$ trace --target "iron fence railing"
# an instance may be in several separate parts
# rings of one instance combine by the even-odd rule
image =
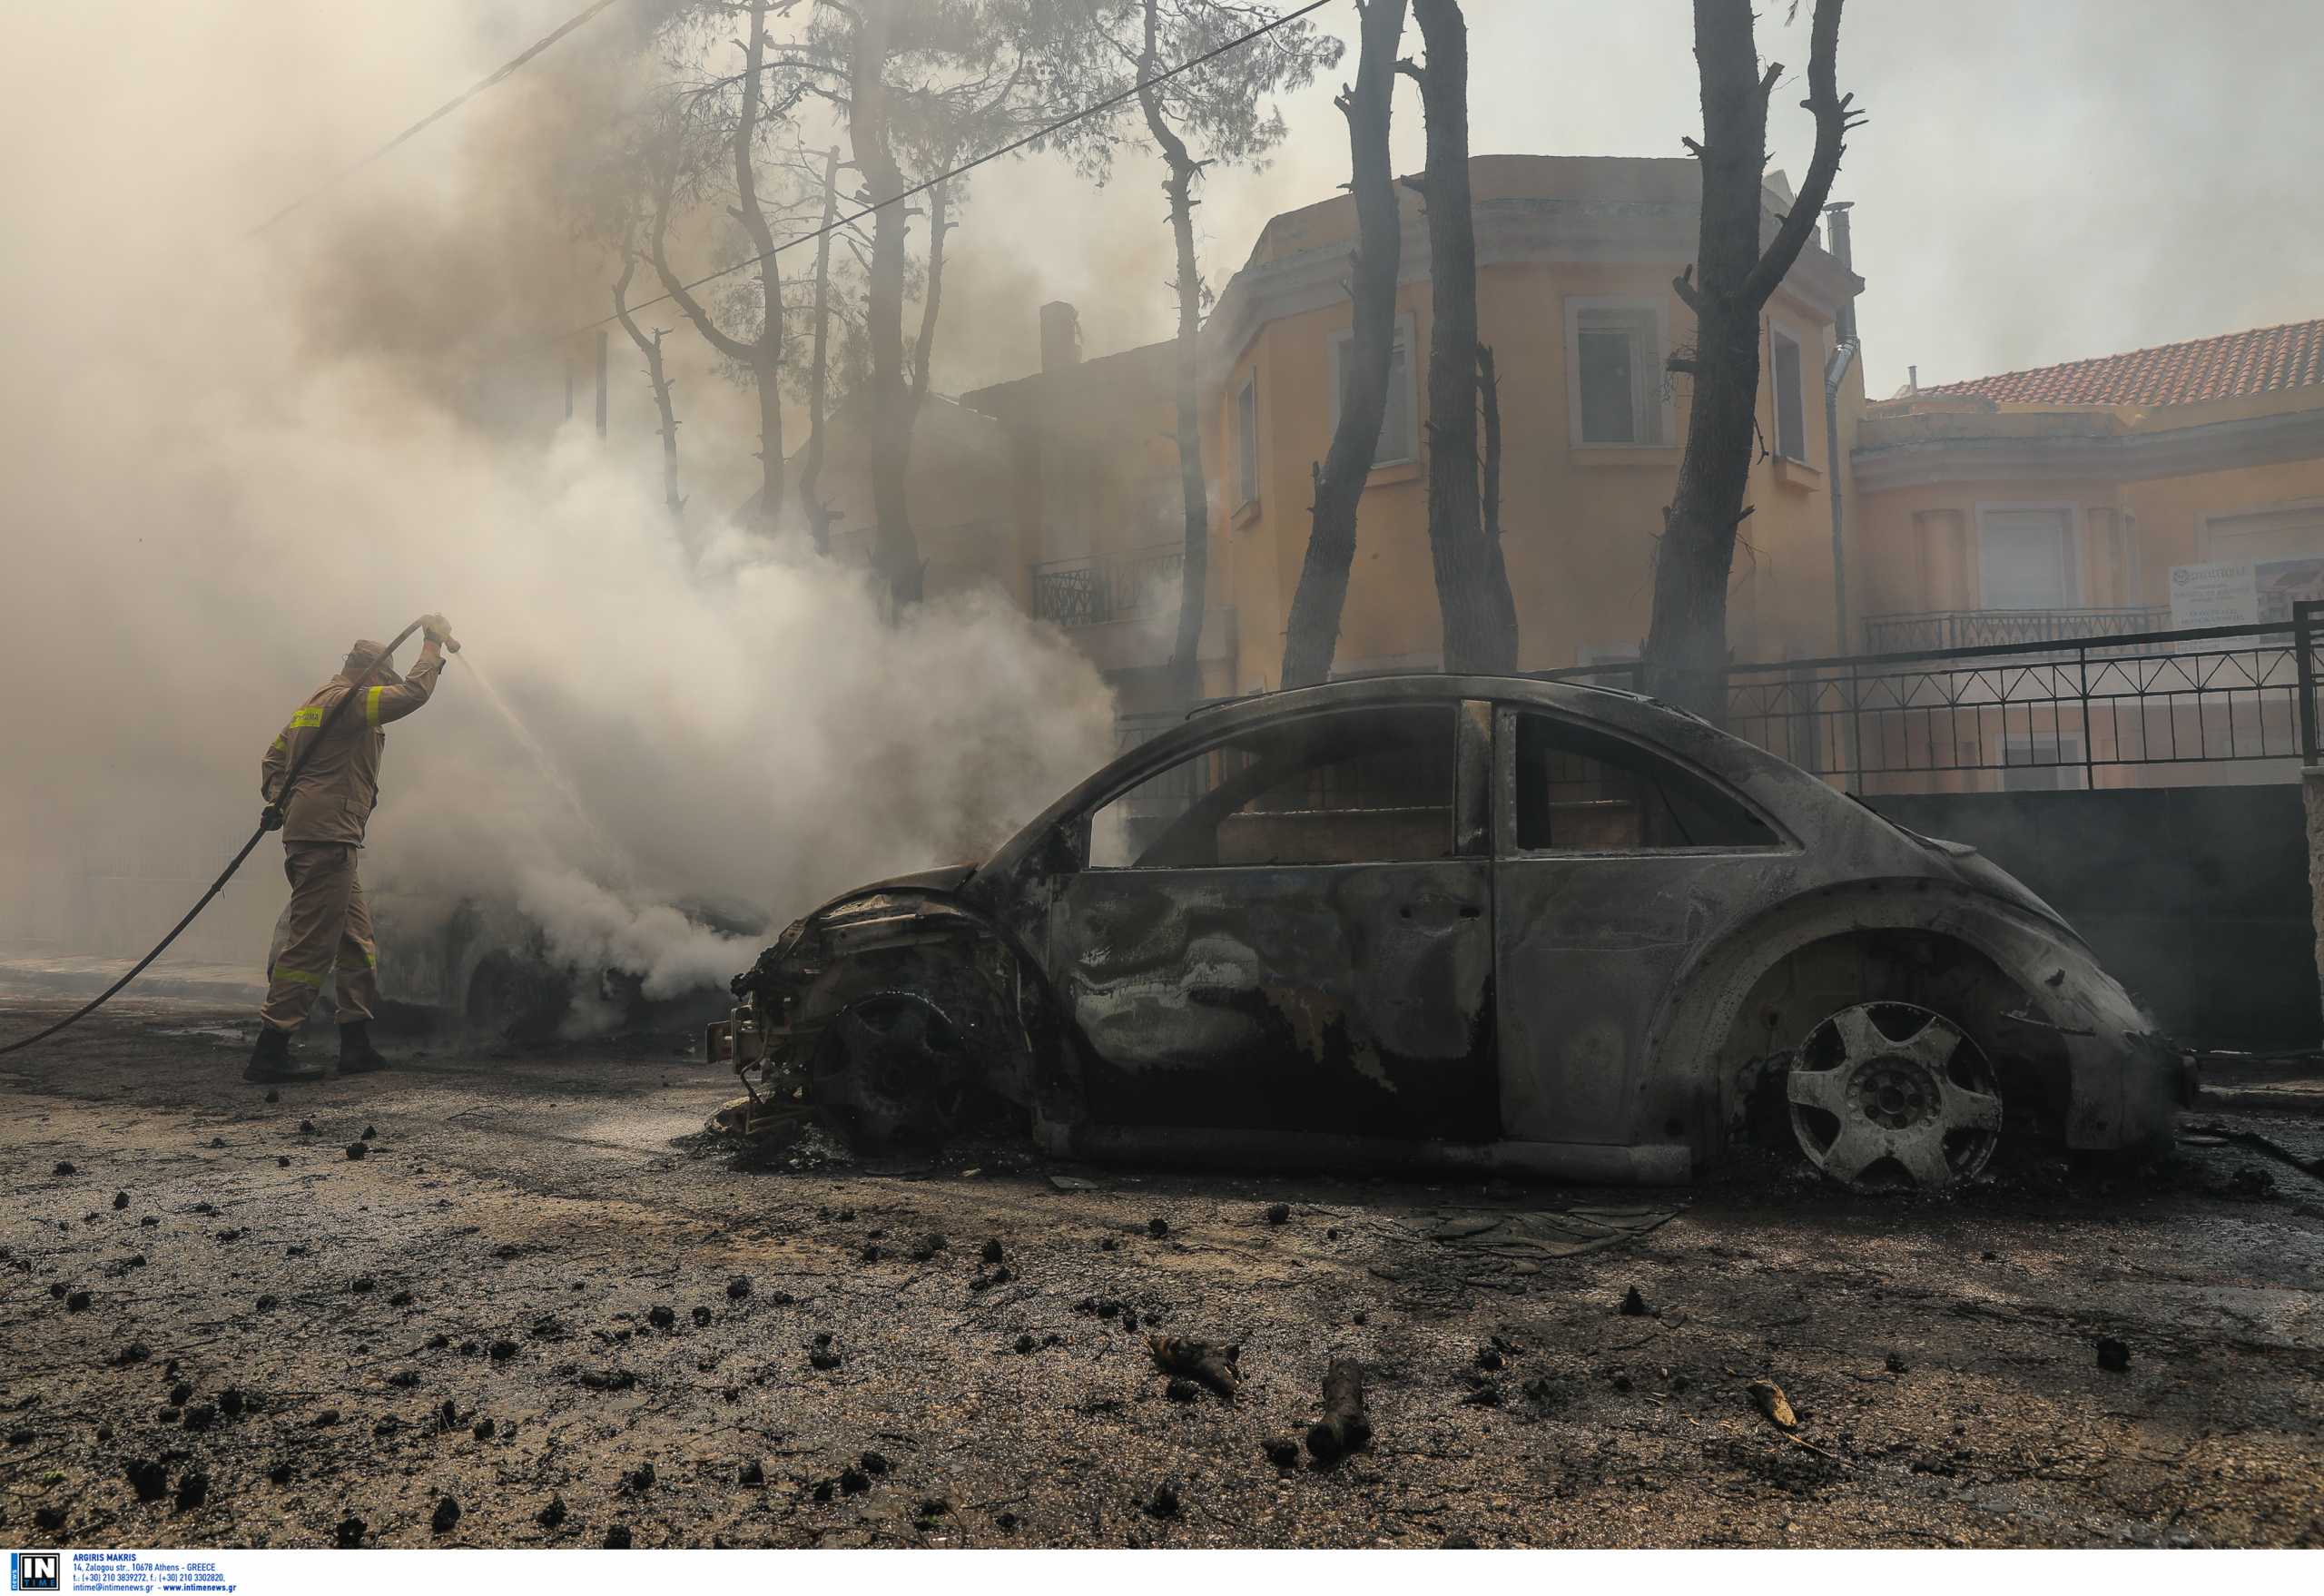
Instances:
[[[1114,554],[1102,554],[1037,564],[1030,569],[1034,616],[1069,627],[1096,625],[1167,611],[1177,599],[1184,568],[1184,547],[1166,544]]]
[[[2097,786],[2100,771],[2120,767],[2288,762],[2313,754],[2313,630],[2280,624],[2142,633],[2071,644],[2036,643],[1732,666],[1728,673],[1726,729],[1807,769],[1868,792],[1908,792],[1952,773],[1999,772],[2003,786]]]
[[[1866,650],[1869,654],[2042,643],[2064,643],[2154,632],[2169,626],[2171,616],[2167,606],[2114,608],[1985,609],[1905,613],[1869,616],[1864,620]]]
[[[2102,771],[2142,766],[2241,765],[2244,779],[2266,779],[2263,762],[2319,764],[2324,656],[2324,601],[2296,603],[2290,622],[2110,635],[2080,644],[2037,643],[1735,665],[1727,667],[1725,729],[1815,773],[1859,792],[1893,793],[1988,784],[1997,773],[2000,786],[2098,786]],[[1615,661],[1535,673],[1536,677],[1638,691],[1645,685],[1640,662]],[[1146,714],[1118,722],[1118,753],[1126,753],[1177,724],[1180,715]]]

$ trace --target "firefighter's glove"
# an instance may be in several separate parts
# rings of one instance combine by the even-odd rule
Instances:
[[[423,616],[421,623],[426,640],[442,645],[451,642],[451,634],[448,620],[439,613]]]
[[[261,829],[265,832],[280,831],[285,823],[285,814],[283,810],[276,804],[269,803],[262,809]]]

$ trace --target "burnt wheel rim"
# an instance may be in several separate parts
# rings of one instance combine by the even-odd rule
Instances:
[[[1992,1069],[1982,1050],[1960,1028],[1933,1010],[1903,1002],[1853,1005],[1827,1018],[1809,1032],[1787,1078],[1787,1094],[1795,1137],[1807,1159],[1828,1177],[1853,1186],[1901,1182],[1925,1190],[1942,1189],[1973,1177],[1983,1169],[1996,1146],[2004,1114]]]
[[[935,1034],[924,1012],[911,1003],[873,1000],[850,1008],[832,1027],[837,1049],[823,1051],[818,1074],[817,1093],[839,1116],[852,1138],[875,1146],[940,1141],[958,1118],[960,1091],[949,1063],[949,1039]]]

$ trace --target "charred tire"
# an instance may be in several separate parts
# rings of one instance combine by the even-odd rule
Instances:
[[[968,1094],[968,1060],[947,1022],[929,1007],[907,996],[882,994],[862,999],[840,1013],[827,1026],[813,1057],[811,1096],[832,1128],[858,1151],[930,1148],[944,1142],[958,1122]]]
[[[1792,1133],[1803,1155],[1825,1175],[1854,1187],[1898,1183],[1927,1191],[1944,1189],[1974,1177],[1994,1154],[2004,1118],[1994,1068],[1967,1028],[1928,1008],[1896,1000],[1852,1003],[1822,1020],[1803,1039],[1785,1078]]]
[[[521,1046],[555,1040],[573,1003],[571,978],[539,961],[497,949],[483,957],[472,973],[463,1000],[465,1027],[472,1033],[490,1035]]]

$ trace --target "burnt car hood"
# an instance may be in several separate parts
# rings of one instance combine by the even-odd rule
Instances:
[[[887,898],[917,894],[956,895],[981,868],[981,862],[970,862],[901,874],[859,885],[829,900],[791,925],[778,941],[778,947],[788,947],[806,928],[838,918],[850,918],[849,911],[872,906]]]
[[[950,893],[959,892],[981,866],[981,861],[956,863],[887,878],[860,885],[828,901],[807,918],[812,919],[834,906],[871,893],[920,891]]]

